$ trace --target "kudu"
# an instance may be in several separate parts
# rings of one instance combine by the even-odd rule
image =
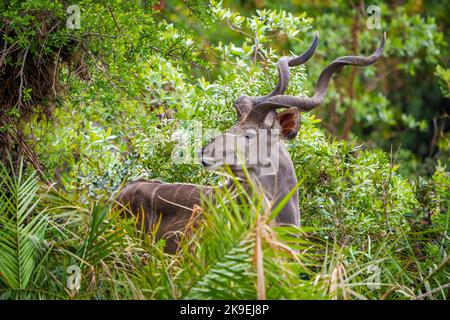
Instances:
[[[292,161],[282,139],[292,139],[297,135],[300,125],[300,112],[308,112],[322,103],[332,75],[346,65],[368,66],[376,62],[382,54],[385,42],[385,33],[380,45],[376,51],[368,57],[358,56],[346,56],[336,59],[322,70],[315,87],[315,92],[312,98],[287,95],[283,95],[288,87],[290,77],[289,68],[305,63],[314,54],[318,41],[318,34],[307,51],[298,57],[283,57],[277,62],[278,76],[278,83],[275,89],[268,95],[255,97],[241,96],[234,103],[237,113],[238,121],[233,127],[215,138],[201,150],[202,164],[206,167],[221,165],[227,165],[237,177],[243,177],[243,164],[247,170],[251,185],[259,186],[268,202],[275,206],[297,186],[297,180]],[[194,205],[200,205],[202,195],[213,199],[216,193],[215,188],[189,184],[167,183],[156,181],[137,180],[129,183],[123,188],[117,201],[128,208],[128,212],[144,223],[147,231],[158,224],[157,237],[166,239],[165,252],[173,253],[177,250],[179,240],[192,216]],[[242,162],[238,166],[235,162],[229,163],[227,159],[236,159],[238,151],[248,150],[257,143],[262,131],[268,133],[267,143],[271,145],[271,156],[277,154],[279,160],[274,172],[268,174],[263,170],[267,164],[262,161],[249,161],[252,152],[239,156]],[[275,219],[275,223],[300,226],[300,211],[297,191],[296,190]],[[238,143],[231,143],[225,141],[231,137]],[[288,109],[279,113],[275,110],[282,108]]]

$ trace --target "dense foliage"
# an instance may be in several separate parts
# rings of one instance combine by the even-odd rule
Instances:
[[[163,242],[156,243],[151,235],[142,239],[132,221],[124,220],[111,206],[122,183],[137,177],[204,184],[222,184],[229,175],[225,172],[207,172],[198,163],[171,163],[180,133],[187,132],[194,120],[208,128],[227,129],[237,120],[232,102],[241,94],[256,95],[268,93],[277,79],[275,62],[285,53],[302,51],[308,46],[316,30],[320,30],[319,50],[306,66],[292,69],[289,94],[310,94],[319,73],[328,62],[341,55],[372,52],[383,31],[366,29],[365,8],[342,1],[312,1],[303,7],[287,0],[264,6],[262,1],[212,3],[149,1],[106,1],[80,0],[81,18],[80,29],[56,29],[42,42],[40,24],[32,24],[36,12],[51,11],[58,17],[66,17],[65,1],[3,1],[0,21],[9,21],[8,31],[1,25],[3,43],[46,52],[61,91],[44,99],[33,99],[33,87],[24,87],[30,98],[25,104],[4,104],[1,115],[20,120],[2,124],[1,133],[20,133],[19,151],[26,145],[37,153],[31,160],[28,152],[18,152],[35,168],[20,161],[5,162],[0,169],[0,298],[115,299],[252,299],[265,297],[275,299],[448,299],[449,207],[450,192],[448,119],[444,105],[450,91],[443,31],[447,21],[439,6],[416,2],[393,6],[387,0],[381,4],[382,28],[389,33],[385,56],[376,66],[360,70],[349,68],[338,74],[321,109],[302,117],[301,132],[289,145],[299,183],[302,228],[272,228],[259,194],[240,192],[248,201],[238,202],[235,194],[224,192],[216,203],[204,203],[197,213],[205,217],[200,228],[189,237],[175,256],[162,253]],[[4,50],[0,58],[0,80],[10,70],[21,70],[20,61],[8,59]],[[25,105],[36,110],[51,110],[49,119],[43,122],[38,113],[27,113],[27,121],[20,121]],[[81,288],[70,287],[73,268],[81,270]],[[59,48],[70,48],[70,59],[59,59]]]

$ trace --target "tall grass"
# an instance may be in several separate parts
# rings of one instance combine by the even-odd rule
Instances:
[[[447,299],[449,283],[448,255],[441,256],[438,251],[447,247],[447,238],[436,245],[429,236],[440,231],[414,232],[408,230],[398,233],[390,233],[380,240],[367,236],[362,243],[341,244],[337,239],[327,239],[321,236],[326,230],[320,227],[273,227],[270,222],[273,217],[263,197],[255,191],[246,192],[239,181],[235,179],[236,191],[223,190],[214,203],[205,200],[198,212],[202,217],[200,226],[186,236],[177,255],[170,255],[163,253],[164,241],[155,242],[153,235],[142,236],[135,228],[135,222],[122,219],[119,212],[111,209],[111,203],[82,204],[69,194],[40,187],[34,173],[25,173],[22,165],[13,175],[9,169],[1,166],[0,207],[0,298],[5,299],[17,298],[80,299],[251,299],[260,298],[283,299]],[[77,266],[81,272],[81,286],[75,289],[67,286],[69,266]],[[427,257],[427,251],[434,251],[435,256]]]

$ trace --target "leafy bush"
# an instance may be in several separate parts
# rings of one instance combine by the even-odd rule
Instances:
[[[90,41],[90,79],[86,83],[64,69],[60,75],[68,93],[61,96],[52,123],[31,122],[26,133],[35,137],[36,150],[46,169],[46,174],[56,185],[39,185],[30,168],[26,172],[2,168],[0,191],[0,247],[0,298],[152,299],[211,298],[240,299],[401,299],[446,298],[449,275],[448,268],[450,176],[445,165],[437,165],[431,178],[406,178],[401,173],[401,151],[393,149],[390,154],[360,143],[355,137],[348,141],[334,139],[324,132],[316,116],[304,114],[299,136],[288,145],[300,183],[301,228],[271,227],[269,214],[265,212],[260,195],[243,191],[238,195],[225,191],[215,203],[204,202],[197,212],[204,217],[199,229],[186,238],[179,253],[172,256],[163,253],[163,241],[156,242],[152,234],[142,238],[132,221],[124,220],[111,206],[122,183],[138,177],[205,184],[221,184],[227,175],[220,172],[207,172],[198,164],[173,164],[170,160],[177,144],[176,133],[190,124],[186,121],[200,121],[205,128],[226,129],[237,120],[232,103],[240,94],[257,95],[269,92],[276,79],[276,62],[283,52],[272,48],[270,38],[288,36],[299,52],[308,45],[312,36],[312,19],[303,14],[296,16],[281,10],[262,10],[249,17],[236,14],[217,3],[211,3],[212,18],[229,22],[231,31],[244,35],[240,43],[212,43],[205,50],[217,58],[215,77],[196,77],[197,69],[213,67],[200,59],[203,53],[190,33],[179,29],[133,3],[123,7],[112,1],[113,14],[96,2],[82,1],[86,31],[95,26],[109,36]],[[290,94],[305,94],[306,71],[304,67],[292,69]],[[82,275],[80,287],[67,286],[70,266],[78,267]],[[387,102],[381,95],[377,101],[384,106]],[[370,101],[362,99],[361,107]]]

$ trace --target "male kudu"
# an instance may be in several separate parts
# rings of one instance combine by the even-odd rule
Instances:
[[[333,61],[322,71],[316,84],[313,98],[284,95],[289,83],[289,68],[305,63],[314,54],[318,41],[317,34],[309,50],[297,57],[282,57],[277,64],[279,82],[275,89],[269,95],[256,97],[241,96],[234,103],[237,113],[238,121],[233,127],[217,137],[202,149],[202,164],[207,167],[227,164],[236,176],[243,177],[243,165],[247,168],[252,185],[259,186],[268,202],[275,206],[297,186],[297,180],[292,161],[282,139],[292,139],[297,135],[300,125],[300,112],[307,112],[320,105],[323,100],[332,75],[346,65],[368,66],[376,62],[382,54],[385,42],[385,33],[381,43],[375,52],[369,57],[357,56],[344,56]],[[178,242],[190,219],[195,205],[200,205],[202,195],[214,199],[215,188],[190,184],[166,183],[158,181],[137,180],[129,183],[123,188],[117,201],[127,207],[128,212],[144,223],[147,231],[159,223],[156,235],[158,239],[166,238],[166,252],[174,253],[178,247]],[[271,155],[277,155],[278,161],[274,171],[268,174],[266,169],[267,165],[263,160],[251,161],[251,146],[257,145],[262,133],[268,133],[264,143],[270,144]],[[275,219],[275,223],[299,226],[300,222],[300,211],[297,191],[295,192]],[[242,161],[238,164],[226,160],[237,157]],[[288,109],[279,113],[275,110],[282,108]],[[235,143],[228,143],[230,138]]]

